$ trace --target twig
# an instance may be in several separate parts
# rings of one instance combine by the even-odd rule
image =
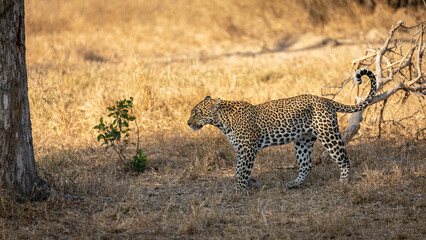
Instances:
[[[408,50],[407,52],[404,56],[400,61],[399,69],[400,67],[401,69],[402,64],[406,59],[410,53],[412,53],[416,46],[412,46],[414,47],[410,48],[409,52]],[[411,60],[411,57],[410,58]]]
[[[375,51],[374,53],[366,55],[366,56],[356,59],[351,62],[353,66],[356,62],[357,63],[367,59],[374,57],[378,54],[377,53],[374,49],[373,51]]]
[[[420,26],[422,26],[426,24],[426,21],[423,21],[418,24],[413,26],[408,27],[404,25],[400,26],[403,28],[408,29],[412,29],[416,28]]]
[[[395,120],[387,120],[383,122],[386,122],[384,123],[389,122],[393,124],[402,128],[402,129],[406,129],[406,126],[405,126],[397,121]]]
[[[401,190],[405,190],[407,188],[413,183],[417,180],[422,178],[426,178],[426,176],[424,175],[421,175],[417,176],[414,178],[402,188],[401,189]]]
[[[414,79],[413,80],[408,82],[406,86],[410,86],[415,83],[422,78],[422,67],[421,69],[422,61],[422,57],[425,49],[423,47],[423,37],[425,28],[426,27],[422,25],[421,28],[421,34],[420,34],[417,46],[418,46],[417,59],[417,64],[416,68],[418,73],[418,76]]]
[[[409,119],[413,117],[423,110],[424,107],[426,107],[426,105],[423,105],[423,106],[411,115],[400,119],[396,121],[398,122],[403,121]]]
[[[122,152],[120,149],[120,151],[117,149],[118,147],[114,145],[110,145],[112,146],[114,151],[116,152],[119,157],[120,161],[123,163],[125,162],[123,158],[123,156],[125,159],[125,155],[124,157]]]
[[[136,118],[135,121],[136,130],[137,138],[137,144],[136,153],[137,155],[139,151],[140,141],[139,128],[138,126]],[[130,108],[132,116],[134,116],[133,107]]]
[[[423,128],[419,130],[414,134],[416,135],[416,139],[418,140],[420,136],[420,133],[426,130],[426,128]]]
[[[387,99],[385,99],[383,103],[383,105],[381,109],[380,110],[379,122],[378,127],[379,128],[378,137],[380,140],[381,136],[381,130],[382,130],[381,126],[383,119],[383,112],[387,102]]]
[[[330,98],[334,99],[336,95],[338,95],[343,89],[345,85],[351,81],[351,76],[350,76],[347,78],[339,84],[335,85],[326,85],[323,89],[322,87],[321,92],[322,96],[333,96]],[[330,89],[333,88],[338,89],[337,92],[333,93],[326,93],[325,94],[324,89]]]

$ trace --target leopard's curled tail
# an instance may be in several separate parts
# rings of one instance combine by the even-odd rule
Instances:
[[[372,102],[373,98],[377,91],[376,83],[376,79],[375,76],[372,71],[366,68],[363,68],[356,71],[353,76],[354,82],[355,84],[359,84],[363,82],[362,81],[361,77],[366,74],[369,78],[371,83],[371,88],[369,93],[365,99],[361,104],[355,105],[347,105],[335,102],[332,103],[335,107],[335,111],[338,112],[351,113],[360,111],[364,109]]]

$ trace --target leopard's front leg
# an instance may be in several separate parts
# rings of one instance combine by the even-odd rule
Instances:
[[[258,139],[257,126],[254,119],[249,116],[251,115],[239,115],[239,121],[235,122],[232,127],[227,128],[223,127],[223,131],[227,137],[229,142],[237,152],[236,176],[237,180],[236,190],[244,191],[249,183],[254,185],[258,182],[254,180],[250,180],[250,176],[253,168],[255,158],[258,148]]]
[[[257,181],[253,179],[249,179],[253,168],[255,156],[256,156],[257,148],[254,146],[249,146],[247,147],[243,147],[236,152],[238,153],[237,160],[236,174],[237,180],[237,190],[244,191],[249,183],[252,181],[257,183]]]

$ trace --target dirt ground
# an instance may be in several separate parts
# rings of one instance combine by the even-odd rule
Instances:
[[[296,163],[292,144],[263,150],[258,155],[253,175],[261,185],[257,187],[249,187],[245,194],[237,194],[233,189],[236,183],[234,176],[234,161],[235,155],[223,136],[212,131],[204,130],[211,133],[194,138],[187,136],[177,136],[167,140],[161,139],[161,145],[174,145],[166,151],[157,147],[160,143],[156,140],[145,143],[151,165],[147,171],[141,174],[122,171],[113,159],[102,159],[102,150],[89,148],[73,152],[59,153],[62,158],[54,155],[42,165],[45,179],[67,196],[40,203],[17,204],[2,198],[2,233],[4,238],[29,239],[62,239],[66,238],[107,239],[135,238],[140,239],[244,239],[310,239],[314,238],[361,239],[423,239],[425,235],[425,187],[424,142],[406,139],[355,141],[348,146],[349,156],[352,160],[352,176],[349,184],[343,185],[338,182],[339,173],[336,164],[329,161],[315,162],[313,173],[300,189],[287,190],[285,183],[297,175]],[[313,158],[318,159],[319,151],[318,145]]]

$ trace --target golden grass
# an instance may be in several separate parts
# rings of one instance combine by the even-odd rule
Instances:
[[[28,0],[26,4],[27,58],[30,102],[35,152],[40,174],[65,197],[41,203],[16,204],[4,194],[0,198],[0,236],[6,239],[159,238],[255,238],[307,239],[320,238],[404,238],[421,239],[425,234],[425,153],[424,135],[412,136],[417,130],[425,127],[424,112],[404,121],[405,129],[385,122],[383,140],[365,138],[377,136],[378,110],[376,106],[370,108],[357,140],[347,146],[353,165],[352,182],[346,186],[339,186],[337,165],[327,162],[317,165],[307,182],[301,189],[287,190],[284,183],[295,177],[297,170],[283,167],[296,164],[292,145],[266,149],[259,152],[253,174],[262,184],[257,188],[250,188],[245,196],[233,194],[235,154],[220,131],[209,126],[195,133],[186,126],[191,107],[208,95],[229,100],[245,100],[254,104],[305,93],[320,95],[323,85],[338,83],[349,75],[350,60],[363,55],[368,45],[362,42],[371,30],[385,38],[387,29],[402,18],[410,25],[421,19],[425,10],[404,9],[395,11],[379,3],[373,13],[352,4],[334,6],[335,11],[317,6],[312,3],[332,4],[336,1],[207,1],[171,0],[151,1],[42,1]],[[123,171],[113,152],[105,151],[98,145],[93,127],[115,101],[130,96],[134,97],[136,114],[141,130],[142,147],[148,156],[149,170],[141,175]],[[305,46],[316,45],[312,37],[321,35],[349,39],[350,44],[301,50],[286,49],[293,42]],[[398,119],[411,114],[421,105],[414,96],[402,107],[389,107],[385,112],[385,119]],[[350,104],[355,100],[351,85],[336,100]],[[348,116],[340,115],[342,129]],[[387,104],[398,106],[396,96]],[[314,160],[319,156],[318,147],[314,153]]]

